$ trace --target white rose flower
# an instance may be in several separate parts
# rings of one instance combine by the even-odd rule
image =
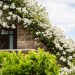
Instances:
[[[22,17],[17,16],[18,20],[19,23],[22,19],[20,18]]]
[[[62,46],[65,48],[67,48],[68,47],[66,43]]]
[[[16,27],[13,23],[11,27],[13,29],[15,29]]]
[[[23,18],[24,24],[25,26],[25,24],[29,24],[30,26],[31,21],[29,19],[25,18]]]
[[[70,67],[71,65],[71,61],[69,60],[68,59],[67,63]]]
[[[13,2],[10,6],[10,8],[15,9],[16,8],[14,3]]]
[[[10,15],[12,15],[12,12],[7,13]]]
[[[70,48],[71,49],[67,49],[66,52],[71,53],[74,51],[74,50]]]
[[[40,33],[41,32],[36,32],[37,37]]]
[[[8,5],[4,5],[3,8],[3,10],[5,10],[9,8],[9,6]]]
[[[11,16],[5,17],[7,18],[7,20],[11,20]]]
[[[75,57],[75,54],[73,54],[73,57]]]
[[[57,52],[58,57],[60,54],[60,52]]]
[[[20,13],[22,11],[20,7],[16,8]]]
[[[66,58],[62,58],[64,59],[61,61],[66,62]]]
[[[5,28],[7,25],[6,21],[5,23],[4,21],[2,26]]]
[[[17,15],[13,14],[12,17],[14,21],[17,17]]]
[[[60,49],[62,52],[63,48],[64,47],[59,47],[59,51]]]
[[[22,12],[26,14],[29,12],[25,9],[27,8],[25,6],[23,9],[22,7]]]
[[[64,57],[62,56],[61,55],[60,60],[63,60]]]
[[[62,55],[60,58],[61,61],[66,62],[66,57],[65,59]]]
[[[70,70],[66,67],[61,68],[62,71],[68,72]]]
[[[60,44],[58,43],[54,45],[57,47],[55,48],[59,48],[60,46]]]
[[[10,28],[7,24],[6,27],[7,29]]]
[[[24,28],[27,28],[27,25],[25,25]]]
[[[71,56],[70,56],[66,59],[71,60],[74,58]]]
[[[61,53],[64,55],[67,53],[64,51]]]

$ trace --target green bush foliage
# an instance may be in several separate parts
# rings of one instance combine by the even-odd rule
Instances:
[[[56,61],[56,57],[53,55],[47,52],[42,51],[44,50],[38,49],[38,52],[34,51],[29,51],[29,53],[27,54],[23,54],[20,50],[18,53],[12,52],[13,53],[5,52],[0,52],[0,74],[5,75],[58,75],[60,70],[59,66]]]

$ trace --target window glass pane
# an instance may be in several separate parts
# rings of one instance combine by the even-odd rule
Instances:
[[[10,34],[13,34],[13,31],[10,31]]]
[[[1,33],[2,34],[8,34],[8,31],[6,31],[2,30]]]
[[[9,49],[9,36],[7,35],[1,35],[1,36],[0,40],[1,38],[0,43],[1,41],[0,49]]]
[[[13,49],[13,35],[10,35],[9,38],[9,49]]]

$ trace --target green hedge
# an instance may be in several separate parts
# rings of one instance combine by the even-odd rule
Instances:
[[[38,52],[33,51],[29,51],[29,53],[25,55],[26,54],[23,54],[20,50],[17,54],[14,52],[11,53],[7,52],[2,51],[4,52],[0,52],[0,75],[58,75],[60,70],[59,66],[56,61],[55,59],[57,58],[55,56],[50,54],[50,53],[47,52],[47,53],[40,49],[38,49]]]

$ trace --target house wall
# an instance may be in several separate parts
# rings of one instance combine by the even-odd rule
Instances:
[[[39,42],[39,45],[37,41],[35,41],[35,39],[29,31],[28,31],[24,28],[22,27],[24,26],[18,25],[17,28],[17,49],[37,49],[38,47],[45,48],[46,48],[43,44]],[[35,43],[37,42],[37,44]]]

